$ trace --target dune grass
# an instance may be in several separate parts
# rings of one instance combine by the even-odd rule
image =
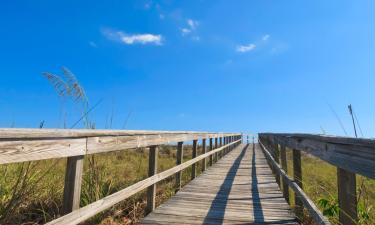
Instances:
[[[318,206],[330,220],[334,224],[339,224],[337,210],[338,210],[337,189],[337,168],[315,157],[303,153],[301,158],[302,168],[302,173],[303,187],[305,192]],[[358,208],[359,220],[360,218],[359,225],[370,225],[375,224],[375,180],[370,179],[357,175],[357,196],[361,196],[359,200]],[[289,177],[293,177],[293,166],[292,151],[287,149],[288,173]],[[306,215],[303,219],[304,224],[312,224],[311,218]],[[290,189],[291,202],[294,204],[294,192]],[[325,206],[321,203],[327,203]]]
[[[4,165],[0,166],[0,173],[5,175],[0,177],[0,224],[42,224],[61,216],[63,190],[66,159],[58,159],[54,160],[44,160],[36,162]],[[122,189],[148,177],[148,149],[139,149],[127,150],[101,154],[86,157],[84,163],[84,171],[80,205],[84,206]],[[136,224],[143,216],[146,203],[146,190],[120,203],[108,210],[93,217],[83,224]],[[176,146],[161,146],[158,157],[158,172],[164,171],[176,165]],[[157,183],[157,206],[175,193],[174,184],[174,176]],[[184,161],[191,159],[191,145],[184,145]],[[184,170],[182,178],[185,185],[190,180],[191,168]],[[198,173],[200,173],[200,165],[198,165]]]

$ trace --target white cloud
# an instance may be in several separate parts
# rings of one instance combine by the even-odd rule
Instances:
[[[163,43],[163,39],[162,35],[150,34],[127,34],[121,31],[104,30],[103,33],[107,38],[112,40],[119,41],[124,44],[130,45],[135,44],[149,44],[162,45]]]
[[[198,41],[200,40],[200,37],[191,33],[195,32],[199,24],[199,22],[195,20],[191,19],[188,19],[186,20],[187,26],[180,29],[181,31],[182,36],[186,36],[190,34],[195,36],[192,37],[193,40]]]
[[[199,24],[199,22],[191,19],[188,19],[187,22],[188,26],[192,29],[190,30],[195,30]]]
[[[90,40],[89,45],[92,47],[97,48],[97,44],[95,42],[91,41]]]
[[[162,39],[161,35],[147,34],[134,34],[132,35],[122,35],[121,38],[122,41],[127,44],[133,44],[138,43],[145,44],[152,43],[157,45],[161,45],[162,43]]]
[[[193,35],[192,40],[196,41],[200,41],[200,37],[198,36],[194,36]]]
[[[254,44],[249,44],[247,45],[241,45],[237,46],[236,51],[239,52],[243,53],[246,52],[254,50],[256,47],[256,45]]]
[[[271,35],[267,34],[263,36],[262,39],[263,41],[267,41],[270,37],[270,36]]]
[[[182,28],[181,31],[183,36],[187,35],[187,34],[191,33],[191,30],[187,28]]]
[[[153,3],[151,2],[153,1],[148,1],[150,2],[146,2],[144,5],[144,8],[147,10],[151,8]]]

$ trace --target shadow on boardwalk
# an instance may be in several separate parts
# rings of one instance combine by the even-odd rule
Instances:
[[[241,162],[245,155],[247,147],[248,149],[250,145],[246,145],[243,149],[240,155],[237,157],[226,176],[223,183],[220,188],[220,189],[212,203],[203,224],[223,224],[225,215],[226,206],[228,202],[230,193],[238,170],[240,166]],[[252,145],[251,176],[252,181],[251,184],[251,195],[253,210],[249,209],[250,213],[252,210],[254,221],[251,223],[241,223],[242,225],[246,224],[250,225],[261,224],[288,224],[292,221],[288,220],[281,220],[270,222],[265,222],[264,217],[263,211],[261,203],[261,199],[259,194],[257,173],[256,164],[256,156],[255,145]],[[231,198],[231,200],[240,200],[251,199],[249,198],[236,199]],[[225,206],[219,208],[216,206],[221,204]],[[246,183],[241,185],[247,185]]]
[[[219,224],[223,223],[225,214],[225,207],[219,209],[214,206],[221,204],[227,205],[230,192],[239,167],[249,145],[246,145],[242,150],[241,154],[237,157],[227,174],[222,185],[221,185],[220,189],[212,203],[208,213],[204,221],[204,224],[209,224],[213,217],[215,219],[215,223]],[[255,147],[253,144],[252,165],[251,171],[252,179],[252,194],[254,218],[254,223],[260,223],[264,222],[264,218],[258,189],[258,182],[256,174],[256,160]]]

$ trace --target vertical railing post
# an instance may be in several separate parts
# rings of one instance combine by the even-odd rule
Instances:
[[[202,139],[202,152],[203,154],[207,153],[206,143],[206,139]],[[202,172],[206,170],[207,164],[206,156],[202,161]]]
[[[63,214],[67,214],[75,210],[79,209],[80,203],[81,187],[82,181],[83,167],[84,155],[79,155],[81,156],[76,156],[68,157],[67,160],[65,176],[65,180],[63,198]]]
[[[356,176],[355,174],[345,170],[337,167],[337,172],[338,194],[338,199],[340,211],[339,212],[339,220],[340,224],[347,225],[353,225],[357,224],[357,207],[356,184]]]
[[[156,146],[150,146],[149,151],[149,158],[148,173],[149,178],[157,173],[157,167],[158,151],[158,147]],[[148,186],[147,195],[147,199],[146,214],[150,213],[155,209],[155,205],[156,201],[155,202],[156,196],[156,184],[154,184],[149,187]]]
[[[178,142],[177,149],[177,155],[176,164],[179,165],[183,162],[183,142]],[[175,183],[176,192],[180,190],[182,185],[181,182],[182,171],[180,171],[176,173],[176,185]]]
[[[218,139],[216,136],[215,141],[215,145],[214,149],[217,149],[218,147]],[[215,162],[219,161],[218,160],[218,152],[216,152],[215,155]]]
[[[212,151],[213,149],[213,141],[211,137],[209,140],[209,151]],[[209,165],[212,166],[213,164],[213,155],[210,155],[209,158]]]
[[[278,165],[280,163],[279,158],[279,145],[276,140],[276,139],[275,137],[273,141],[275,142],[273,143],[274,149],[274,154],[275,158],[274,158]],[[281,187],[280,184],[280,176],[276,171],[276,181],[279,186],[280,187]]]
[[[197,157],[197,140],[193,140],[192,158],[193,159]],[[192,166],[192,171],[191,178],[192,180],[195,179],[196,175],[196,168],[197,164],[195,162]]]
[[[222,147],[223,145],[223,137],[220,137],[219,147]],[[223,150],[219,152],[221,153],[219,155],[221,159],[223,156]]]
[[[301,156],[301,152],[295,149],[293,149],[293,168],[294,180],[298,186],[302,189],[303,189],[302,182],[302,175]],[[297,218],[301,221],[303,217],[303,204],[301,200],[295,192],[295,211]]]
[[[224,145],[228,144],[227,143],[227,137],[224,137]],[[228,154],[227,153],[227,146],[224,150],[224,155]]]
[[[287,173],[288,171],[287,165],[287,161],[286,148],[284,144],[281,144],[280,146],[281,164],[282,169]],[[288,204],[290,204],[289,193],[289,187],[287,183],[286,179],[283,179],[282,181],[283,193],[284,197],[286,200]]]

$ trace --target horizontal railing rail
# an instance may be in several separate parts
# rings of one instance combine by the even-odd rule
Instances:
[[[283,181],[282,187],[285,198],[289,201],[288,185],[296,191],[296,208],[302,208],[302,201],[304,206],[308,208],[311,213],[313,213],[305,201],[307,196],[298,194],[298,190],[295,190],[294,184],[297,184],[302,191],[302,179],[301,156],[300,152],[304,152],[314,156],[332,165],[337,167],[337,182],[339,206],[339,220],[341,224],[348,225],[356,225],[357,219],[356,173],[375,180],[375,139],[352,138],[320,135],[306,134],[265,133],[259,134],[259,141],[268,158],[268,160],[276,175],[276,179],[280,186],[280,174]],[[293,150],[293,160],[294,180],[287,176],[287,171],[286,148]],[[319,223],[321,220],[316,215],[312,217]],[[301,209],[298,209],[298,214],[301,214]],[[281,160],[281,167],[278,165]]]
[[[120,191],[106,197],[100,200],[90,204],[62,217],[46,224],[51,225],[78,224],[118,203],[135,194],[155,184],[160,181],[165,179],[185,169],[201,160],[219,152],[240,142],[240,139],[229,144],[213,150],[181,164],[165,171],[152,176],[148,178],[130,186]]]
[[[87,130],[44,129],[0,129],[0,164],[2,164],[38,160],[55,158],[59,158],[83,155],[122,150],[133,148],[146,147],[154,145],[166,144],[174,142],[187,141],[200,139],[219,138],[241,135],[238,133],[220,133],[175,131],[127,131]]]
[[[298,197],[302,202],[304,206],[308,211],[310,215],[318,225],[329,225],[331,224],[327,218],[321,213],[317,207],[313,202],[306,194],[298,184],[298,183],[288,176],[287,174],[280,166],[275,160],[269,150],[261,143],[260,144],[262,149],[268,161],[271,165],[274,170],[276,170],[277,174],[278,174],[283,177],[283,179],[291,189],[292,188]]]
[[[156,183],[176,174],[175,187],[178,191],[181,187],[181,171],[192,166],[191,180],[196,177],[198,161],[202,161],[202,171],[206,170],[207,158],[209,158],[208,164],[211,165],[242,142],[242,135],[238,133],[189,132],[185,131],[129,131],[107,130],[73,130],[51,129],[0,129],[0,164],[16,163],[20,162],[58,158],[67,158],[65,177],[63,201],[63,216],[52,221],[47,224],[78,224],[143,190],[147,188],[147,200],[146,213],[152,212],[155,207]],[[81,208],[79,207],[83,169],[83,162],[85,155],[130,149],[149,146],[149,177],[128,187]],[[176,166],[158,174],[157,172],[158,145],[168,144],[177,142],[177,155]],[[192,141],[192,159],[183,163],[183,145],[184,141]],[[202,139],[202,155],[197,155],[198,143]],[[210,140],[207,152],[206,140]]]
[[[259,135],[265,138],[272,139],[276,142],[289,148],[299,150],[308,153],[321,159],[333,165],[354,173],[360,174],[370,178],[375,179],[375,139],[369,139],[353,138],[329,136],[305,134],[277,134],[265,133]]]

